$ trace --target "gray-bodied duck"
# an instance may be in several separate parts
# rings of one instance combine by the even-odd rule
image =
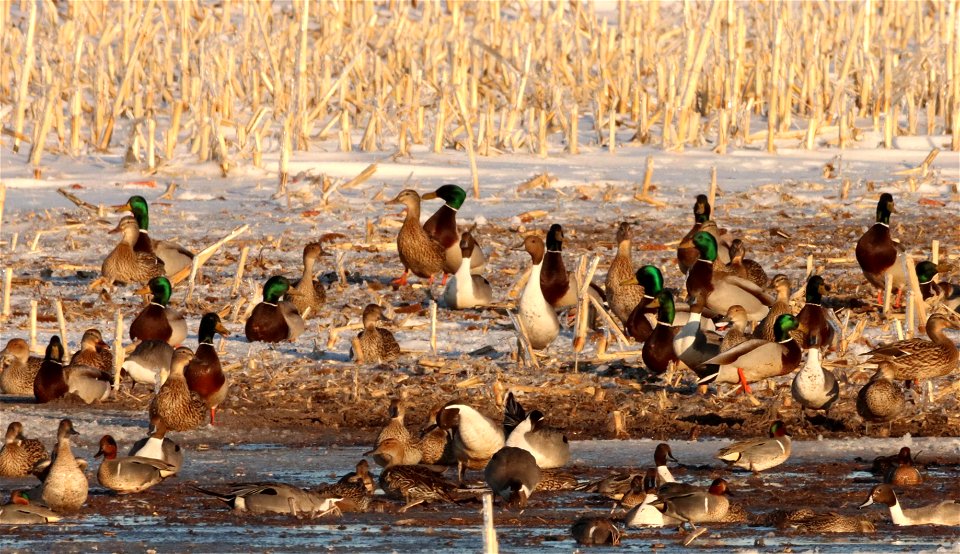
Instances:
[[[148,340],[138,343],[133,352],[126,357],[122,365],[122,371],[131,378],[134,386],[138,384],[146,384],[154,393],[158,392],[169,373],[174,348],[164,340]]]
[[[436,274],[443,271],[446,257],[444,247],[427,233],[420,224],[421,200],[417,192],[411,189],[405,189],[386,204],[401,204],[405,206],[406,216],[397,237],[397,245],[399,257],[404,267],[404,271],[400,278],[394,280],[392,284],[403,286],[407,284],[407,274],[412,271],[416,276],[423,278],[429,278],[431,283]]]
[[[166,276],[172,276],[185,269],[191,267],[194,254],[187,249],[171,241],[155,240],[149,236],[149,211],[148,204],[144,197],[136,195],[130,197],[126,204],[113,208],[119,211],[130,211],[137,224],[139,232],[134,248],[135,252],[143,252],[152,253],[164,263],[165,272]]]
[[[959,354],[955,343],[944,334],[944,329],[960,329],[959,323],[940,313],[929,316],[925,326],[929,341],[919,338],[903,340],[882,346],[863,354],[870,357],[866,363],[875,363],[882,368],[890,368],[894,379],[903,381],[912,380],[919,381],[948,375],[956,370]]]
[[[317,316],[326,299],[326,294],[323,284],[318,280],[314,279],[314,266],[317,259],[326,254],[320,242],[313,242],[306,245],[303,250],[303,271],[301,279],[293,286],[286,291],[285,299],[292,303],[301,315],[307,314],[307,319]]]
[[[706,366],[717,366],[717,370],[701,378],[699,384],[706,384],[711,382],[732,384],[739,383],[746,394],[751,394],[749,383],[788,374],[799,367],[803,352],[790,333],[797,328],[797,319],[786,313],[778,318],[775,329],[776,343],[759,339],[751,339],[725,352],[721,353],[705,362]]]
[[[473,236],[469,231],[465,231],[460,237],[458,247],[462,252],[461,264],[452,278],[447,282],[443,296],[446,307],[454,309],[464,309],[488,305],[493,302],[493,295],[491,286],[488,280],[482,276],[474,274],[470,264],[472,252],[479,248]]]
[[[163,461],[151,458],[132,456],[117,458],[117,443],[111,435],[104,435],[99,442],[99,449],[95,456],[103,458],[97,473],[99,483],[103,486],[120,494],[138,493],[148,489],[159,483],[177,472],[173,466]]]
[[[524,327],[532,348],[540,350],[550,345],[559,333],[560,325],[554,308],[547,300],[541,279],[545,257],[545,250],[543,241],[538,237],[531,235],[524,239],[523,247],[531,257],[531,273],[521,295],[518,305],[518,318],[522,323]]]
[[[28,343],[23,339],[15,338],[9,340],[0,355],[0,391],[9,394],[23,396],[33,395],[33,386],[36,375],[42,364],[43,358],[31,356]]]
[[[640,304],[644,297],[646,291],[639,283],[635,284],[630,281],[635,275],[632,261],[631,252],[632,237],[630,224],[626,222],[620,222],[616,234],[617,252],[608,269],[605,284],[606,298],[612,312],[626,325],[635,307]]]
[[[210,409],[211,426],[216,424],[215,416],[216,410],[226,397],[229,390],[229,384],[223,371],[216,348],[213,344],[214,335],[218,333],[222,336],[229,336],[230,332],[224,327],[217,313],[211,312],[203,315],[199,326],[198,337],[199,344],[190,361],[183,372],[188,388],[199,395]]]
[[[765,317],[761,321],[756,324],[752,333],[753,337],[771,341],[775,340],[774,329],[774,324],[780,315],[788,314],[792,314],[790,303],[791,289],[791,283],[788,277],[783,274],[777,274],[773,278],[771,283],[776,293],[776,298]]]
[[[840,394],[839,383],[834,373],[823,368],[821,364],[821,352],[815,341],[808,350],[806,362],[793,379],[791,390],[792,396],[804,410],[810,409],[828,411],[838,399]]]
[[[290,283],[284,276],[273,276],[266,281],[263,288],[263,300],[257,304],[245,324],[245,335],[249,342],[263,341],[268,342],[295,341],[305,330],[305,322],[293,303],[280,299],[286,294],[290,287]]]
[[[889,423],[901,416],[905,403],[905,396],[902,388],[894,382],[894,371],[891,366],[880,366],[868,383],[861,388],[857,396],[856,407],[857,412],[866,424],[868,433],[870,424],[879,423]]]
[[[22,422],[12,422],[8,427],[5,437],[5,442],[0,452],[0,477],[24,477],[30,475],[34,467],[39,463],[49,459],[49,455],[40,440],[24,438]]]
[[[71,393],[76,395],[88,404],[100,400],[104,400],[109,396],[111,389],[110,376],[93,367],[81,365],[71,365],[64,368],[62,362],[64,351],[59,336],[52,336],[46,350],[45,358],[36,376],[34,384],[34,395],[38,403],[44,403],[52,401]]]
[[[860,506],[860,509],[875,503],[886,505],[888,507],[892,523],[897,526],[931,525],[960,526],[960,502],[949,500],[933,503],[917,508],[902,508],[892,487],[886,483],[874,487],[867,498]]]
[[[938,266],[930,261],[921,261],[916,266],[916,271],[922,295],[925,300],[933,298],[938,302],[942,302],[948,309],[956,312],[960,312],[960,286],[951,283],[934,281],[934,279],[939,272]]]
[[[188,348],[180,347],[175,351],[171,364],[171,372],[166,381],[151,402],[149,409],[149,413],[151,420],[156,416],[162,418],[168,429],[175,431],[188,431],[196,428],[204,423],[207,412],[207,405],[199,394],[190,390],[184,376],[184,371],[187,365],[194,356]]]
[[[50,523],[59,521],[63,518],[45,506],[30,504],[29,499],[20,491],[14,491],[11,495],[10,503],[0,506],[0,525],[28,525]]]
[[[150,425],[148,431],[148,436],[141,439],[134,443],[127,456],[148,458],[162,461],[170,465],[175,473],[179,471],[183,463],[183,451],[179,445],[171,439],[166,437],[167,427],[165,422],[159,414],[153,414],[150,419]]]
[[[392,333],[388,330],[377,326],[377,321],[386,320],[383,307],[372,303],[364,308],[362,315],[362,322],[364,329],[356,336],[359,344],[359,352],[355,352],[352,346],[350,353],[351,358],[366,363],[383,363],[392,361],[398,358],[401,353],[400,347]]]
[[[166,276],[158,276],[150,280],[149,287],[152,297],[150,303],[139,313],[130,326],[130,339],[143,341],[156,340],[164,341],[174,347],[179,346],[187,337],[187,326],[185,320],[179,311],[169,306],[172,290],[172,285]]]
[[[739,277],[747,279],[762,288],[767,286],[769,279],[764,269],[757,261],[746,258],[746,248],[742,240],[738,238],[732,241],[729,249],[730,261],[726,266],[727,272],[731,272]]]
[[[524,509],[528,499],[539,483],[541,478],[541,472],[533,455],[527,449],[510,446],[504,446],[493,455],[484,470],[484,480],[493,492],[501,497],[509,508]]]
[[[881,303],[884,289],[885,275],[889,273],[892,279],[893,291],[900,291],[906,282],[903,266],[899,258],[899,253],[902,249],[901,245],[892,239],[890,231],[890,216],[895,210],[894,200],[890,193],[883,193],[880,197],[876,211],[876,223],[870,227],[858,241],[855,252],[856,258],[868,282],[878,289],[878,303]]]
[[[54,456],[41,488],[41,500],[52,509],[58,512],[75,512],[86,502],[89,485],[87,479],[72,452],[70,440],[70,436],[78,434],[69,419],[64,419],[59,424],[57,436],[57,444]]]
[[[545,415],[539,410],[534,410],[527,414],[512,392],[508,394],[504,418],[504,425],[511,428],[505,442],[505,446],[520,448],[529,452],[533,456],[537,466],[541,469],[551,469],[564,466],[570,459],[570,447],[568,438],[563,432],[547,427],[545,420]]]
[[[113,373],[113,367],[114,357],[110,348],[103,339],[101,332],[94,327],[85,331],[82,337],[80,349],[71,358],[71,364],[76,365],[84,365],[93,367],[109,375]]]
[[[486,265],[486,258],[482,250],[478,245],[467,254],[463,252],[460,245],[462,237],[457,226],[456,216],[466,197],[466,192],[459,186],[452,184],[446,184],[433,191],[423,195],[421,200],[428,200],[439,198],[445,202],[423,225],[423,230],[444,248],[443,271],[449,275],[459,271],[464,257],[470,260],[469,268],[474,272],[479,272]]]
[[[730,259],[727,247],[721,242],[718,228],[711,220],[711,208],[707,195],[700,194],[696,197],[693,209],[694,217],[694,225],[682,239],[677,249],[677,258],[681,273],[687,274],[699,257],[699,252],[693,241],[696,234],[704,230],[713,234],[718,244],[718,257],[723,264],[729,263]]]
[[[225,503],[234,511],[254,514],[275,513],[297,516],[301,513],[317,517],[323,516],[335,510],[338,499],[287,484],[275,483],[248,483],[232,485],[228,492],[223,493],[198,487],[192,487],[197,491],[217,498]]]
[[[812,275],[808,280],[805,290],[805,304],[797,315],[799,326],[797,331],[799,335],[798,341],[803,348],[810,348],[814,343],[824,350],[835,345],[836,337],[836,332],[823,305],[823,295],[830,291],[830,287],[820,275]]]
[[[719,478],[714,480],[706,491],[701,490],[678,495],[663,499],[662,511],[665,518],[671,518],[682,523],[689,523],[696,530],[695,524],[722,521],[724,520],[730,505],[726,495],[730,493],[727,482],[723,479]]]
[[[699,253],[699,258],[687,273],[686,286],[689,298],[703,294],[706,302],[706,307],[719,314],[724,314],[731,305],[738,304],[746,308],[750,322],[759,322],[769,311],[769,307],[773,302],[762,289],[752,282],[732,274],[714,271],[717,258],[717,243],[715,238],[707,232],[701,231],[694,236],[693,242]]]
[[[116,282],[143,284],[154,278],[165,274],[165,265],[153,252],[138,252],[133,249],[140,232],[135,219],[126,215],[110,233],[121,233],[121,240],[104,260],[101,267],[101,275],[108,285],[112,285]]]
[[[778,420],[771,425],[769,432],[769,438],[741,441],[721,449],[715,457],[735,467],[739,467],[757,473],[784,463],[789,457],[791,453],[791,440],[782,421]]]

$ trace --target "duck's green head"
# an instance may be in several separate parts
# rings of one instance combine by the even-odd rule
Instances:
[[[922,261],[916,265],[916,273],[920,284],[925,284],[930,282],[938,273],[938,267],[930,261]]]
[[[695,223],[702,223],[708,221],[711,215],[711,207],[707,196],[702,194],[701,194],[696,197],[694,208]]]
[[[148,204],[144,197],[137,195],[130,197],[124,207],[132,213],[137,222],[140,229],[145,230],[149,230],[149,215]]]
[[[813,275],[808,280],[805,291],[805,299],[807,303],[814,304],[820,304],[822,300],[823,295],[830,291],[830,286],[826,284],[823,278],[818,275]]]
[[[715,238],[709,233],[700,230],[694,237],[693,242],[699,253],[699,258],[708,261],[714,261],[717,257],[717,243]]]
[[[657,315],[658,321],[669,324],[673,323],[675,316],[675,306],[672,293],[668,290],[661,290],[656,298],[659,304]]]
[[[434,191],[423,195],[422,199],[427,200],[435,198],[440,198],[444,200],[447,206],[458,210],[462,205],[466,197],[466,192],[460,186],[453,184],[445,184]]]
[[[782,437],[787,435],[786,427],[783,421],[777,419],[771,426],[769,432],[771,437]]]
[[[172,286],[169,280],[164,276],[158,276],[151,280],[148,285],[153,297],[152,301],[163,306],[167,305],[171,296]]]
[[[275,304],[279,301],[282,296],[287,292],[290,287],[290,283],[288,279],[282,276],[273,276],[264,284],[263,293],[264,302]]]
[[[776,342],[786,342],[792,339],[789,333],[799,327],[799,322],[796,317],[790,314],[782,314],[775,319],[774,330],[774,334]]]
[[[893,198],[890,193],[882,193],[877,206],[876,217],[877,223],[881,223],[889,225],[891,213],[895,212],[895,206]]]
[[[219,333],[223,336],[229,336],[230,332],[224,327],[218,314],[214,312],[210,312],[203,315],[199,327],[198,339],[200,343],[212,343],[215,333]]]
[[[552,224],[548,231],[546,239],[546,249],[552,251],[562,251],[562,245],[564,238],[562,228],[560,224]]]
[[[635,275],[638,283],[644,287],[644,295],[654,297],[663,290],[663,277],[661,272],[656,266],[650,265],[645,265],[638,269]]]

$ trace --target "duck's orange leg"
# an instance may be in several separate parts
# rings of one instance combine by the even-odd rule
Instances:
[[[441,286],[445,286],[447,282],[450,275],[451,274],[445,273],[443,273],[443,277],[441,282]]]
[[[398,278],[391,281],[391,285],[402,286],[407,286],[407,276],[410,270],[405,269],[402,275]]]
[[[883,304],[883,296],[884,292],[882,288],[881,290],[878,291],[877,296],[877,304],[882,306]]]
[[[216,411],[215,408],[210,408],[211,427],[216,425],[215,419],[215,415]]]
[[[752,396],[752,391],[749,385],[745,376],[742,368],[737,368],[739,378],[742,388],[742,393],[747,394],[751,394]]]

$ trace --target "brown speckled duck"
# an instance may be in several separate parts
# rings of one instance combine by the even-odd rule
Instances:
[[[120,242],[103,261],[101,269],[102,276],[109,286],[116,282],[144,284],[154,278],[165,274],[164,263],[151,252],[138,252],[133,249],[139,235],[139,229],[133,217],[125,216],[110,233],[122,233]]]
[[[96,329],[89,329],[84,332],[81,341],[80,350],[75,353],[71,358],[71,364],[76,365],[84,365],[93,367],[107,374],[112,374],[113,370],[113,354],[109,347],[103,339],[100,331]]]
[[[960,325],[942,314],[934,314],[928,318],[925,328],[930,341],[919,338],[903,340],[879,347],[864,354],[870,356],[866,363],[875,363],[882,368],[889,368],[892,372],[892,378],[903,381],[912,380],[919,381],[948,375],[957,369],[958,349],[951,339],[944,334],[944,328],[959,329]]]
[[[216,348],[213,344],[214,335],[218,333],[224,336],[229,336],[230,332],[222,325],[219,315],[213,312],[204,314],[201,320],[198,335],[199,344],[192,358],[184,370],[184,375],[188,388],[199,395],[205,402],[210,410],[211,425],[215,425],[215,417],[216,409],[226,397],[229,389],[229,385],[223,372]]]
[[[790,306],[791,284],[789,279],[786,275],[780,274],[776,274],[771,282],[776,292],[776,300],[770,308],[766,316],[756,325],[752,334],[756,337],[771,341],[774,340],[774,324],[776,320],[780,315],[792,313]]]
[[[320,242],[314,242],[306,245],[303,251],[303,274],[300,280],[286,292],[285,298],[293,304],[301,315],[307,313],[307,319],[317,316],[320,308],[324,303],[326,299],[325,289],[320,281],[314,279],[314,264],[319,257],[326,255]]]
[[[608,270],[605,283],[606,297],[613,313],[626,325],[634,308],[641,302],[644,296],[644,289],[639,283],[634,284],[631,279],[635,276],[631,256],[631,228],[628,222],[620,222],[616,234],[617,252]]]
[[[78,434],[69,419],[65,419],[60,422],[57,435],[57,445],[45,478],[41,486],[41,500],[52,509],[58,512],[75,512],[86,502],[89,485],[86,477],[71,449],[70,436]]]
[[[193,357],[192,353],[188,348],[180,347],[175,351],[171,364],[171,373],[150,404],[149,411],[151,419],[155,416],[162,418],[168,429],[175,431],[188,431],[203,425],[207,411],[207,406],[203,399],[195,392],[191,391],[187,385],[184,375],[185,368]]]
[[[405,412],[402,400],[398,399],[392,399],[389,410],[390,422],[380,431],[375,444],[376,448],[363,454],[366,456],[372,456],[375,462],[382,467],[390,467],[394,465],[414,465],[421,461],[422,455],[405,424],[404,419]]]
[[[249,342],[259,341],[268,342],[294,341],[305,331],[305,323],[297,309],[292,303],[280,299],[290,288],[289,282],[284,276],[272,276],[265,284],[263,288],[263,301],[257,304],[245,324],[245,335]]]
[[[12,422],[8,427],[5,438],[5,443],[0,452],[0,477],[24,477],[30,475],[37,463],[48,460],[49,456],[40,440],[25,438],[22,431],[24,426],[19,422]]]
[[[890,227],[890,216],[895,210],[894,201],[891,193],[883,193],[880,197],[876,211],[876,223],[867,230],[857,243],[855,252],[856,258],[868,282],[878,289],[878,303],[882,302],[882,297],[884,286],[884,276],[889,272],[892,278],[893,291],[901,290],[906,282],[902,265],[899,259],[900,245],[891,238]]]
[[[360,348],[359,354],[351,347],[351,359],[361,360],[365,363],[382,363],[392,361],[399,357],[401,352],[400,347],[393,335],[390,331],[377,327],[376,323],[381,320],[385,320],[383,308],[376,304],[371,303],[364,308],[362,316],[363,330],[357,336]]]
[[[893,369],[888,366],[881,366],[870,380],[858,393],[856,404],[856,411],[866,423],[867,431],[869,433],[869,426],[874,423],[890,423],[901,415],[905,404],[905,399],[903,391],[893,380],[894,376]]]
[[[745,259],[746,253],[746,247],[741,239],[734,239],[731,243],[729,248],[730,262],[726,265],[727,271],[731,272],[740,277],[750,280],[758,286],[763,288],[767,286],[769,279],[763,267],[757,262],[751,259]]]
[[[52,401],[71,393],[75,394],[87,404],[108,398],[111,390],[111,377],[100,370],[89,366],[72,364],[64,368],[62,362],[64,351],[59,336],[52,336],[48,345],[45,357],[34,383],[34,396],[40,404]]]
[[[166,276],[172,276],[187,268],[191,267],[194,254],[185,248],[173,242],[153,239],[149,236],[149,211],[148,204],[144,197],[136,195],[130,197],[126,204],[114,208],[119,211],[127,210],[131,212],[138,226],[139,234],[133,249],[137,252],[144,252],[153,254],[163,262]]]
[[[0,355],[0,391],[9,394],[24,396],[33,396],[33,386],[36,375],[42,365],[43,358],[29,356],[29,345],[25,340],[18,338],[9,340]]]
[[[411,189],[405,189],[386,204],[401,204],[405,206],[406,216],[397,237],[397,246],[400,259],[404,267],[403,275],[391,283],[398,285],[407,285],[407,274],[412,271],[417,276],[423,278],[429,278],[431,283],[434,276],[443,270],[446,257],[444,247],[430,236],[422,227],[419,220],[420,216],[421,200],[417,192]]]
[[[423,224],[423,230],[444,248],[443,271],[448,274],[456,273],[460,269],[463,254],[460,247],[460,235],[457,225],[456,216],[466,197],[465,191],[459,186],[452,184],[445,184],[435,191],[424,194],[421,200],[429,200],[437,198],[443,199],[445,203]],[[474,273],[479,273],[486,264],[486,257],[478,244],[470,253],[470,270]]]
[[[151,340],[164,341],[175,347],[179,345],[186,339],[187,333],[186,322],[180,312],[168,306],[171,297],[172,285],[166,276],[158,276],[150,280],[149,287],[152,297],[150,303],[139,313],[130,326],[130,336],[132,340],[146,341]]]

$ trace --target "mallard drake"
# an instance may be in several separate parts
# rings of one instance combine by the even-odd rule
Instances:
[[[205,402],[210,410],[211,425],[216,425],[215,420],[216,409],[225,399],[229,389],[229,385],[223,372],[216,348],[213,344],[214,335],[218,333],[224,336],[229,336],[230,332],[223,326],[218,314],[212,312],[204,314],[199,325],[198,340],[199,344],[192,358],[184,370],[184,375],[187,385],[191,391],[196,392]]]
[[[144,284],[154,278],[165,274],[165,267],[162,261],[152,252],[136,252],[134,248],[139,232],[136,221],[132,217],[126,216],[108,233],[122,233],[120,242],[103,261],[101,268],[102,277],[108,285],[112,285],[116,282]]]
[[[880,303],[884,288],[885,275],[889,272],[891,276],[894,291],[900,290],[906,282],[902,264],[899,259],[899,253],[902,248],[898,242],[893,241],[889,227],[891,213],[895,212],[894,201],[891,193],[883,193],[880,197],[876,211],[876,223],[868,229],[858,241],[855,252],[856,258],[868,282],[879,289],[878,296],[878,303]]]
[[[681,494],[664,499],[662,510],[664,516],[689,524],[696,529],[694,524],[721,521],[726,515],[729,508],[729,502],[726,496],[729,492],[727,481],[719,478],[714,480],[709,488],[705,491],[698,491]]]
[[[180,347],[175,352],[172,359],[170,375],[152,400],[149,409],[149,413],[151,420],[156,416],[162,418],[168,429],[175,431],[188,431],[203,425],[207,411],[207,406],[202,397],[189,389],[184,376],[184,369],[194,356],[188,348]]]
[[[835,331],[827,315],[826,310],[822,305],[822,295],[831,290],[820,275],[812,275],[807,283],[805,291],[805,305],[797,315],[799,326],[797,331],[799,335],[798,341],[803,348],[809,348],[814,344],[826,349],[833,346],[835,342]]]
[[[789,457],[791,453],[791,440],[782,421],[778,420],[772,424],[769,430],[769,438],[763,439],[756,439],[738,442],[721,449],[715,457],[730,465],[748,470],[757,473],[784,463]]]
[[[350,355],[351,359],[361,360],[365,363],[383,363],[392,361],[398,358],[401,353],[400,347],[394,336],[389,330],[381,328],[376,325],[378,321],[385,320],[383,307],[372,303],[364,308],[362,315],[362,323],[364,328],[357,336],[361,352],[357,353],[351,346]]]
[[[544,242],[538,237],[532,235],[526,237],[523,244],[524,249],[530,254],[532,263],[530,275],[521,295],[518,305],[518,318],[523,324],[531,347],[535,349],[543,349],[550,345],[559,333],[559,322],[556,312],[546,298],[541,278],[545,256]]]
[[[147,436],[135,442],[127,456],[148,458],[162,461],[173,467],[174,472],[179,472],[183,462],[183,452],[180,446],[171,439],[166,437],[167,427],[165,422],[159,414],[154,414],[151,418]]]
[[[901,486],[909,486],[922,484],[923,478],[920,472],[914,465],[909,447],[903,447],[898,454],[895,465],[884,475],[884,482],[890,484]]]
[[[620,544],[621,534],[620,530],[610,519],[601,517],[584,517],[575,521],[571,527],[571,533],[577,543],[586,546],[617,546]]]
[[[888,506],[891,518],[893,524],[899,526],[928,525],[960,526],[960,503],[952,500],[947,500],[917,508],[902,508],[899,503],[892,487],[886,483],[874,487],[866,500],[860,506],[860,509],[875,503],[884,504]]]
[[[197,491],[217,498],[225,503],[234,511],[256,514],[273,513],[296,515],[303,513],[318,517],[325,515],[335,510],[338,499],[302,489],[288,484],[270,483],[251,483],[231,485],[229,492],[223,493],[194,486]]]
[[[894,382],[894,371],[892,367],[886,365],[880,367],[870,380],[858,393],[856,405],[857,412],[865,422],[867,427],[867,433],[871,423],[889,423],[899,417],[903,410],[905,403],[904,391]]]
[[[458,246],[462,251],[462,261],[453,278],[448,281],[444,290],[443,298],[447,307],[453,309],[464,309],[492,304],[493,300],[492,288],[488,280],[482,276],[473,274],[470,264],[472,252],[478,247],[470,231],[465,231],[460,237]]]
[[[57,445],[41,489],[41,500],[52,509],[58,512],[75,512],[85,503],[88,493],[88,481],[72,452],[70,440],[70,436],[78,434],[69,419],[64,419],[59,424],[57,436]]]
[[[705,306],[719,314],[724,314],[731,305],[738,304],[744,307],[751,322],[758,322],[769,312],[769,307],[773,302],[762,289],[750,281],[731,274],[715,272],[714,267],[717,257],[717,243],[712,234],[702,231],[694,236],[693,242],[701,255],[687,274],[686,287],[689,297],[703,296],[706,302]]]
[[[509,508],[525,509],[528,498],[540,483],[541,473],[533,454],[526,449],[512,446],[504,446],[491,457],[484,470],[484,480],[493,492],[501,497]]]
[[[701,322],[701,314],[704,304],[703,296],[694,296],[690,309],[690,314],[687,321],[675,336],[673,343],[674,351],[681,366],[694,371],[698,377],[703,378],[714,374],[719,370],[717,365],[707,365],[706,362],[719,354],[722,338],[717,333],[704,331]]]
[[[544,413],[536,409],[527,414],[513,394],[509,393],[507,399],[504,418],[505,433],[507,437],[504,446],[524,449],[532,454],[537,466],[541,469],[551,469],[564,466],[569,461],[570,453],[570,447],[568,439],[562,432],[546,426]]]
[[[445,262],[445,248],[424,230],[420,223],[421,200],[417,192],[411,189],[406,189],[385,204],[401,204],[405,206],[406,216],[397,237],[397,247],[400,259],[404,267],[404,271],[400,278],[394,280],[391,284],[403,286],[407,284],[407,274],[412,271],[416,276],[423,278],[429,278],[431,283],[435,275],[443,270]]]
[[[98,400],[105,400],[109,395],[111,389],[110,376],[93,367],[81,365],[71,365],[63,368],[62,360],[64,351],[59,336],[52,336],[46,350],[45,358],[35,378],[33,391],[37,402],[44,403],[52,401],[71,393],[75,394],[88,404]]]
[[[668,290],[661,290],[656,299],[659,305],[657,313],[657,321],[656,326],[644,342],[641,353],[643,363],[650,372],[660,374],[666,372],[671,362],[677,363],[678,359],[673,347],[673,342],[679,329],[673,326],[675,311],[673,296]],[[645,316],[641,316],[645,320]]]
[[[174,350],[165,340],[147,340],[139,343],[131,354],[127,356],[122,365],[122,370],[133,379],[133,385],[140,384],[145,384],[151,387],[154,393],[158,392],[169,372]]]
[[[41,506],[30,504],[29,499],[25,497],[21,491],[14,491],[11,495],[10,503],[5,505],[0,506],[0,524],[7,525],[27,525],[49,523],[60,521],[62,518],[57,514],[48,508]]]
[[[739,277],[749,280],[761,288],[765,288],[770,280],[761,264],[751,259],[745,259],[746,252],[746,248],[742,240],[738,238],[733,240],[730,245],[729,251],[730,261],[726,266],[727,271],[733,273]]]
[[[928,318],[925,328],[930,341],[919,338],[910,339],[894,342],[862,354],[870,357],[866,363],[875,363],[882,367],[888,367],[893,370],[893,378],[900,381],[930,379],[947,375],[956,370],[959,354],[957,347],[950,338],[946,337],[943,330],[947,328],[954,329],[960,328],[956,323],[942,314],[934,314]]]
[[[697,248],[692,241],[698,232],[705,231],[712,233],[718,244],[718,257],[723,264],[729,263],[730,259],[728,248],[720,241],[720,234],[716,224],[710,221],[711,213],[711,207],[706,195],[701,194],[696,197],[694,208],[694,224],[690,230],[681,240],[677,250],[678,265],[682,274],[687,274],[696,262],[700,255]]]
[[[166,276],[172,276],[184,269],[191,267],[194,254],[185,248],[173,242],[160,240],[153,240],[149,235],[149,210],[147,201],[140,195],[130,196],[126,204],[113,208],[118,211],[130,211],[138,226],[139,231],[137,240],[134,246],[135,251],[155,254],[164,263]]]
[[[423,465],[404,466],[400,465],[387,468],[380,473],[379,480],[379,485],[387,497],[396,500],[404,501],[405,505],[399,510],[403,512],[421,503],[440,502],[454,503],[458,500],[458,487]]]
[[[18,338],[9,340],[0,355],[0,390],[7,394],[23,396],[33,395],[33,385],[44,358],[29,356],[29,345],[25,340]]]
[[[752,333],[755,338],[759,338],[770,341],[775,340],[774,331],[774,324],[780,315],[789,314],[793,314],[790,307],[791,285],[789,278],[783,274],[776,274],[772,280],[772,284],[776,292],[776,297],[775,301],[764,318],[756,324]]]
[[[458,464],[458,473],[462,483],[466,469],[482,469],[495,452],[504,446],[505,434],[502,426],[470,406],[456,403],[449,403],[437,415],[437,425],[448,432],[451,438],[453,452]]]
[[[633,285],[641,287],[643,291],[643,295],[628,317],[625,323],[625,331],[638,342],[646,342],[653,331],[653,326],[657,321],[650,321],[656,316],[658,308],[657,303],[657,295],[664,291],[662,274],[658,268],[652,265],[645,265],[637,270],[633,279],[627,281],[626,285]]]
[[[320,242],[314,242],[306,245],[303,250],[303,273],[301,279],[285,293],[285,299],[293,304],[301,315],[307,314],[307,318],[316,317],[320,308],[324,303],[326,299],[325,289],[320,281],[314,279],[314,264],[319,257],[326,255]]]
[[[720,352],[725,352],[748,340],[748,335],[746,329],[748,323],[748,317],[745,309],[739,305],[732,305],[727,311],[722,320],[730,324],[729,328],[724,335],[720,347]]]
[[[579,286],[575,276],[568,274],[562,256],[562,247],[564,236],[562,226],[554,223],[549,229],[546,238],[546,250],[543,256],[539,280],[543,295],[546,300],[553,308],[558,309],[569,307],[576,305]],[[531,274],[531,280],[535,277]]]
[[[639,283],[635,284],[630,281],[635,276],[631,255],[631,228],[628,222],[620,222],[616,234],[617,252],[608,269],[605,284],[606,297],[612,312],[626,325],[632,312],[641,302],[645,295],[645,290]]]
[[[380,431],[375,444],[375,449],[365,453],[364,456],[372,456],[375,462],[382,467],[390,467],[394,465],[414,465],[421,462],[422,456],[404,422],[405,410],[401,399],[392,399],[389,410],[390,422]]]
[[[50,458],[41,441],[34,439],[27,439],[22,434],[23,427],[21,422],[11,422],[6,432],[4,445],[0,452],[0,477],[22,477],[30,475],[33,469],[38,463]]]
[[[84,365],[93,367],[107,374],[112,374],[113,370],[113,354],[109,347],[104,340],[100,331],[92,328],[85,331],[82,337],[80,350],[72,355],[71,360],[71,365]]]
[[[469,269],[474,272],[479,272],[486,265],[486,258],[481,248],[477,246],[468,254],[462,252],[460,244],[462,237],[457,226],[456,216],[466,197],[466,192],[459,186],[452,184],[445,184],[435,191],[424,194],[421,200],[429,200],[437,198],[442,198],[445,202],[423,225],[423,231],[444,248],[443,271],[449,275],[459,271],[463,257],[467,257],[470,261]]]
[[[117,457],[117,443],[111,435],[104,435],[99,442],[99,449],[94,457],[104,457],[97,472],[98,481],[101,485],[120,494],[128,494],[141,492],[150,488],[176,472],[173,466],[163,461],[151,458],[141,457]]]
[[[921,261],[916,266],[916,271],[918,278],[922,295],[924,299],[935,298],[949,309],[955,311],[960,312],[960,286],[946,282],[935,282],[934,278],[939,273],[939,269],[936,265],[929,261]]]
[[[245,335],[249,342],[259,341],[268,342],[294,341],[305,331],[305,323],[294,305],[290,302],[279,300],[286,294],[290,287],[290,283],[284,276],[272,276],[265,284],[263,288],[263,301],[257,304],[245,324]]]
[[[130,336],[132,340],[146,341],[151,340],[159,340],[164,341],[174,347],[179,346],[187,337],[187,325],[182,315],[175,309],[168,306],[171,297],[172,285],[165,275],[150,279],[149,288],[152,295],[152,300],[137,316],[131,324],[130,329]]]
[[[805,364],[793,379],[791,391],[793,397],[803,409],[824,410],[829,410],[838,399],[840,394],[839,383],[833,372],[824,369],[821,364],[821,353],[815,341],[808,350],[807,359]]]
[[[745,393],[751,394],[749,383],[764,379],[788,374],[798,367],[802,356],[802,350],[789,333],[798,326],[796,317],[786,314],[780,316],[776,323],[776,342],[754,339],[749,340],[704,362],[708,366],[718,366],[715,372],[700,379],[699,384],[706,384],[711,382],[722,383],[740,383]]]

